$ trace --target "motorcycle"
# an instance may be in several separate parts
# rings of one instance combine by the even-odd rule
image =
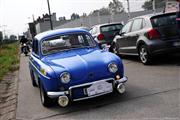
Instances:
[[[26,56],[27,56],[29,52],[29,48],[27,44],[25,42],[22,46],[22,51],[25,55]]]

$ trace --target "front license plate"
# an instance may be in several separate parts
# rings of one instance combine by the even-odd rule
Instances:
[[[175,42],[174,41],[173,46],[180,46],[180,42]]]
[[[100,82],[96,83],[92,85],[88,88],[87,87],[87,92],[88,96],[91,96],[99,94],[108,92],[112,92],[113,90],[112,83],[104,82]]]

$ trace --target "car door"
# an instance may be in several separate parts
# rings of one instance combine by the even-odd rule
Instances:
[[[130,33],[129,32],[128,37],[126,41],[127,41],[128,45],[126,48],[126,52],[133,55],[138,55],[137,49],[136,48],[136,44],[139,37],[143,31],[142,32],[143,24],[143,19],[141,18],[136,18],[138,19],[134,19],[134,21],[133,21]]]
[[[33,41],[32,48],[32,53],[30,57],[29,57],[31,68],[32,71],[31,71],[35,78],[36,82],[37,83],[38,83],[38,79],[39,69],[40,67],[37,61],[39,60],[39,47],[38,40],[34,39]]]
[[[130,32],[132,24],[133,21],[129,21],[122,29],[120,32],[120,36],[115,38],[118,38],[116,39],[116,43],[117,49],[120,54],[123,54],[128,52],[127,49],[129,43],[128,42]]]

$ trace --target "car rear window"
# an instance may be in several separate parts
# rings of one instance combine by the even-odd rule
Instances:
[[[105,32],[114,31],[118,31],[122,29],[123,25],[121,24],[111,24],[113,25],[108,25],[100,27],[101,32]]]
[[[153,26],[154,27],[159,27],[164,26],[175,25],[176,23],[176,14],[163,14],[165,15],[156,16],[151,18],[151,22]]]

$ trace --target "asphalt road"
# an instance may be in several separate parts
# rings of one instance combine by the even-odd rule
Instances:
[[[149,120],[153,119],[154,120],[164,119],[169,120],[180,120],[180,56],[174,56],[159,58],[156,61],[153,65],[147,66],[142,65],[136,57],[127,57],[123,59],[124,64],[125,68],[125,73],[129,79],[126,85],[127,90],[125,94],[121,95],[116,94],[112,94],[97,98],[85,101],[75,102],[66,108],[62,108],[57,105],[55,105],[50,108],[46,108],[41,105],[39,92],[39,88],[33,88],[31,84],[30,76],[28,68],[28,57],[21,55],[20,67],[19,78],[18,103],[17,110],[17,120],[30,119],[45,120],[56,119],[103,119],[132,120],[130,119],[137,120],[145,119]]]

